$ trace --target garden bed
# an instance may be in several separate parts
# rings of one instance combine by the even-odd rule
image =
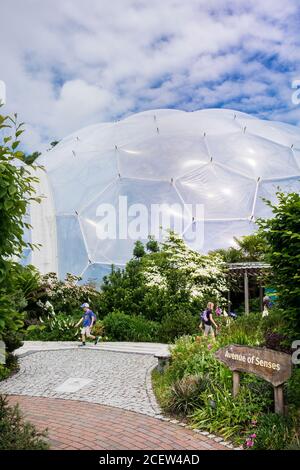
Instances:
[[[263,320],[259,315],[252,315],[221,327],[219,336],[214,344],[202,337],[186,336],[179,339],[172,351],[172,360],[169,367],[163,375],[154,370],[152,377],[153,388],[157,399],[166,416],[186,421],[193,428],[221,436],[223,439],[232,441],[236,446],[242,446],[246,449],[258,449],[279,450],[299,447],[300,411],[300,368],[294,368],[292,377],[285,386],[285,398],[287,405],[288,415],[284,417],[274,414],[273,390],[271,385],[263,380],[253,375],[241,374],[241,387],[239,395],[234,399],[232,395],[232,372],[215,358],[214,353],[218,348],[227,344],[244,344],[258,346],[264,345],[270,327],[276,330],[276,324],[280,324],[281,318],[280,312],[274,312],[274,317]]]

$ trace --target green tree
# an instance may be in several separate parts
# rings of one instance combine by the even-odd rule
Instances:
[[[273,267],[273,285],[277,289],[279,296],[279,303],[283,308],[289,337],[298,339],[300,331],[300,196],[297,192],[288,194],[277,192],[278,204],[274,205],[267,201],[267,203],[273,210],[273,218],[258,221],[260,228],[260,233],[267,245],[267,259]]]
[[[133,253],[133,256],[138,259],[142,258],[145,254],[145,250],[144,246],[141,241],[139,241],[139,240],[135,242]]]
[[[160,251],[159,244],[154,238],[154,237],[150,235],[148,238],[148,241],[146,245],[146,249],[150,252],[155,253]]]
[[[234,239],[236,246],[225,249],[218,249],[211,252],[221,255],[225,262],[229,263],[246,262],[255,262],[264,260],[267,247],[264,239],[259,232],[249,235],[238,238],[239,237],[234,237]]]
[[[227,288],[224,261],[217,255],[206,256],[190,250],[178,236],[171,232],[161,247],[159,251],[153,250],[145,254],[143,245],[138,245],[139,249],[138,254],[144,254],[138,257],[136,251],[134,258],[128,262],[124,270],[112,270],[111,274],[105,278],[102,288],[102,316],[114,310],[119,310],[128,315],[142,315],[150,320],[160,321],[167,315],[180,311],[198,315],[200,307],[202,309],[208,300],[214,300],[220,303],[225,302],[223,295]]]
[[[25,154],[19,150],[20,142],[20,137],[24,131],[23,124],[17,124],[17,114],[12,117],[0,115],[0,130],[4,136],[0,141],[0,337],[4,338],[13,331],[17,331],[22,325],[20,311],[24,305],[23,299],[15,285],[19,270],[13,259],[20,256],[26,245],[23,239],[24,229],[31,227],[24,221],[29,201],[39,201],[35,194],[34,183],[38,180],[33,174],[36,166],[26,164]]]

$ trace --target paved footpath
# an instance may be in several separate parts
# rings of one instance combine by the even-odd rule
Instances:
[[[10,396],[10,404],[19,403],[21,409],[29,420],[41,430],[48,428],[51,449],[82,450],[190,450],[225,450],[225,447],[200,434],[174,424],[141,414],[128,411],[117,408],[83,402],[44,398],[36,398],[25,396]]]
[[[16,352],[19,357],[20,371],[8,380],[0,382],[0,392],[8,395],[11,403],[18,403],[28,419],[40,429],[48,428],[51,448],[58,449],[194,449],[225,449],[224,446],[209,438],[179,425],[164,420],[153,393],[151,385],[151,372],[157,363],[154,354],[168,351],[167,345],[146,343],[103,343],[99,345],[79,348],[77,343],[49,342],[45,343],[35,342],[25,342],[24,346]]]

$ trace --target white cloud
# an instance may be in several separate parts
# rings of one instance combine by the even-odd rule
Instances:
[[[291,103],[291,81],[300,77],[300,41],[298,32],[299,4],[297,0],[285,0],[283,9],[281,0],[210,0],[191,0],[184,2],[177,0],[90,0],[46,0],[42,2],[35,0],[11,0],[1,5],[0,56],[0,77],[7,85],[7,112],[18,111],[20,118],[28,123],[28,134],[25,139],[27,148],[34,150],[85,125],[122,116],[136,111],[158,107],[177,107],[189,110],[210,106],[235,107],[243,111],[296,123],[300,122],[300,108]]]

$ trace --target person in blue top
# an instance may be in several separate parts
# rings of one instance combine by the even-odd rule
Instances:
[[[92,310],[90,308],[88,303],[85,303],[81,305],[81,307],[84,311],[82,317],[79,322],[74,326],[78,327],[82,322],[81,336],[82,334],[82,345],[80,346],[85,346],[86,342],[86,338],[90,338],[94,340],[94,344],[96,345],[99,341],[99,337],[96,337],[91,334],[91,331],[92,327],[96,320],[96,316]]]

